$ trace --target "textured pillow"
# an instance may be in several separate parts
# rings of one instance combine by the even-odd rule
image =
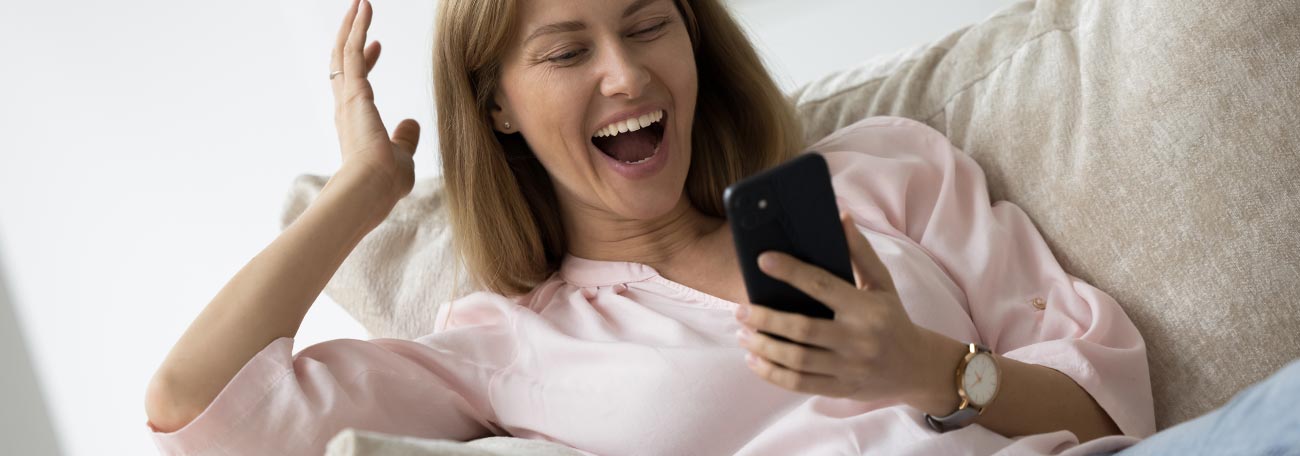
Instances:
[[[418,178],[410,194],[399,201],[386,219],[359,242],[324,288],[323,293],[340,305],[374,337],[413,339],[433,332],[438,306],[463,294],[468,288],[468,276],[450,248],[451,234],[447,221],[442,179],[438,178]],[[318,195],[329,177],[305,174],[294,179],[281,219],[282,230],[294,221]]]
[[[894,115],[925,121],[974,158],[986,172],[992,198],[1013,201],[1031,215],[1066,270],[1112,294],[1142,331],[1147,344],[1158,425],[1163,429],[1223,404],[1231,395],[1300,356],[1300,79],[1300,3],[1293,0],[1197,0],[1091,1],[1057,0],[1021,3],[938,42],[856,70],[833,75],[795,93],[811,140],[863,116]]]
[[[521,455],[536,456],[583,456],[588,454],[561,444],[541,439],[529,439],[501,436],[484,437],[468,442],[462,442],[445,439],[428,439],[379,433],[349,428],[338,433],[329,441],[324,456],[517,456]]]
[[[1207,411],[1300,354],[1300,83],[1300,4],[1290,0],[1147,0],[1142,2],[1045,0],[1018,4],[932,44],[875,59],[794,91],[793,97],[806,124],[809,144],[842,126],[876,114],[917,118],[944,133],[985,168],[992,197],[1011,201],[1030,213],[1067,271],[1113,294],[1141,329],[1148,345],[1158,424],[1162,429]],[[440,180],[425,178],[387,219],[361,242],[324,289],[376,337],[414,338],[431,332],[437,304],[458,295],[466,279],[449,253]],[[281,224],[286,227],[318,193],[327,177],[303,175],[294,182]]]

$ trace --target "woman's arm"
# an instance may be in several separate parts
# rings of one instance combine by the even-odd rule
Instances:
[[[849,284],[820,268],[779,252],[769,252],[759,256],[759,265],[765,274],[787,282],[817,299],[835,312],[834,320],[823,320],[759,306],[744,306],[738,318],[747,328],[740,343],[758,356],[751,364],[758,374],[773,383],[792,390],[835,397],[847,397],[866,403],[897,400],[934,416],[948,416],[961,404],[956,383],[957,368],[968,350],[968,345],[914,323],[902,304],[891,275],[846,213],[841,216],[852,257],[856,284]],[[1121,434],[1121,430],[1094,398],[1070,377],[1051,368],[994,354],[1000,368],[1000,391],[975,422],[1007,438],[1066,430],[1074,433],[1081,442],[1108,435]],[[757,333],[759,329],[807,345],[797,346]]]
[[[993,402],[987,405],[975,423],[1008,437],[1014,437],[1044,433],[1065,429],[1074,433],[1081,442],[1109,435],[1121,434],[1120,429],[1091,396],[1072,379],[1059,371],[1040,365],[1026,363],[994,354],[1000,370],[1000,389]],[[921,328],[932,356],[921,358],[930,362],[921,362],[919,367],[931,381],[919,387],[920,391],[908,404],[933,416],[945,416],[955,411],[961,402],[955,382],[955,371],[968,350],[967,345],[938,333]]]
[[[834,374],[833,381],[759,363],[756,371],[779,384],[809,386],[805,391],[872,402],[893,399],[943,417],[958,406],[954,374],[968,342],[980,342],[994,353],[1003,368],[1002,388],[978,423],[1009,436],[1069,429],[1082,440],[1117,432],[1140,438],[1154,433],[1154,417],[1145,346],[1136,327],[1112,297],[1064,271],[1030,218],[1011,203],[991,203],[983,173],[976,162],[927,125],[900,118],[871,118],[841,130],[811,147],[824,153],[832,170],[839,207],[855,218],[845,227],[857,272],[870,271],[877,288],[861,290],[790,256],[777,254],[767,274],[798,286],[835,310],[834,325],[800,320],[798,314],[772,315],[772,310],[753,305],[751,327],[773,326],[777,334],[832,350],[822,352],[781,345],[761,336],[748,346],[778,363],[803,364],[806,372]],[[855,225],[870,226],[898,259],[898,248],[920,247],[960,291],[959,302],[940,305],[914,301],[903,307],[886,269]],[[943,338],[926,334],[942,328]]]
[[[897,233],[916,243],[938,263],[965,296],[964,306],[979,340],[957,340],[962,343],[981,342],[995,353],[1005,370],[1002,390],[978,422],[1015,436],[1030,430],[1069,429],[1082,440],[1106,430],[1142,438],[1154,432],[1154,417],[1145,346],[1139,331],[1113,297],[1066,272],[1029,216],[1012,203],[991,201],[985,176],[975,160],[926,125],[903,119],[880,119],[851,136],[852,147],[870,152],[853,173],[852,189],[884,203],[883,214]],[[956,358],[967,350],[946,348],[949,357],[936,371],[946,371],[935,391],[954,395]],[[939,319],[918,305],[918,317],[929,322]],[[948,413],[955,402],[932,409]],[[1065,403],[1059,414],[1051,408]],[[1022,176],[1030,180],[1048,177]]]
[[[386,185],[357,168],[344,167],[329,180],[316,199],[304,213],[228,282],[192,323],[174,346],[156,372],[148,387],[145,406],[150,422],[157,431],[172,432],[185,426],[204,410],[242,367],[256,354],[278,338],[295,336],[306,312],[343,261],[365,235],[384,218],[396,202],[389,196],[391,184]]]
[[[276,339],[294,336],[308,309],[354,247],[389,214],[399,200],[412,190],[414,179],[413,158],[419,139],[419,124],[410,118],[399,123],[390,138],[375,106],[373,89],[367,77],[379,58],[378,45],[366,46],[366,33],[373,15],[368,1],[352,0],[335,40],[329,68],[342,68],[341,77],[330,76],[335,102],[335,121],[339,136],[343,164],[304,213],[228,282],[183,334],[152,378],[146,393],[146,412],[155,431],[172,432],[185,426],[206,409],[244,365]]]

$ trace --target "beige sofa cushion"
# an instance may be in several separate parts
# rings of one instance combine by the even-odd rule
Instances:
[[[1015,201],[1031,215],[1067,270],[1116,296],[1143,332],[1148,345],[1158,424],[1163,428],[1209,410],[1300,354],[1300,85],[1300,4],[1293,0],[1115,1],[1046,0],[1018,4],[975,26],[954,33],[936,43],[873,60],[804,87],[792,94],[808,127],[809,143],[844,125],[872,115],[896,115],[920,120],[943,132],[985,168],[993,198]],[[324,290],[377,337],[414,338],[431,332],[437,304],[456,296],[455,287],[464,281],[448,251],[440,180],[425,178],[355,250]],[[281,225],[290,224],[318,192],[327,177],[304,175],[294,182]]]
[[[438,308],[443,303],[462,295],[468,287],[468,278],[449,247],[451,240],[441,178],[418,178],[410,194],[398,202],[387,218],[364,238],[344,261],[322,292],[341,306],[366,329],[370,336],[412,339],[432,333]],[[294,221],[319,194],[329,176],[303,174],[293,181],[281,218],[282,230]]]
[[[338,433],[328,442],[324,456],[517,456],[521,455],[536,456],[584,456],[588,454],[561,444],[545,440],[498,436],[486,437],[466,442],[443,439],[428,439],[379,433],[348,428]]]
[[[1013,201],[1030,214],[1067,270],[1113,295],[1137,324],[1147,342],[1158,426],[1165,428],[1217,407],[1246,385],[1258,381],[1300,355],[1300,75],[1300,3],[1293,0],[1201,0],[1086,1],[1058,0],[1018,3],[985,22],[925,47],[819,81],[795,94],[812,140],[863,116],[896,115],[922,120],[945,134],[984,167],[993,198]]]

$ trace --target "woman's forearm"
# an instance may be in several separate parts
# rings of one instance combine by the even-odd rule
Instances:
[[[308,309],[344,260],[366,234],[378,224],[393,206],[365,174],[344,169],[334,175],[309,207],[268,246],[257,255],[230,280],[196,318],[176,343],[156,372],[146,392],[146,413],[156,429],[167,433],[181,428],[203,411],[234,376],[251,358],[277,338],[294,337]]]
[[[996,397],[976,420],[977,424],[1008,437],[1013,437],[1065,430],[1073,432],[1081,442],[1121,433],[1116,424],[1091,396],[1070,377],[1054,369],[995,355],[1000,369],[1000,388]],[[967,350],[967,345],[942,335],[923,329],[927,334],[936,355],[922,368],[929,372],[924,378],[935,379],[924,386],[924,393],[910,404],[931,415],[942,416],[953,413],[961,402],[957,392],[955,372]]]

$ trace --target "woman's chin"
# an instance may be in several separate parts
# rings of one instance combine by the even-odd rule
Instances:
[[[592,145],[590,150],[601,178],[607,186],[607,206],[622,217],[634,220],[652,220],[668,214],[681,202],[685,187],[686,175],[689,170],[689,155],[674,150],[670,134],[666,133],[652,155],[635,163],[626,163],[608,155]]]
[[[617,213],[623,218],[631,220],[653,220],[661,218],[672,212],[680,198],[680,187],[675,191],[665,190],[652,196],[648,195],[643,191],[638,191],[628,197],[623,199],[617,207],[613,208],[613,212]],[[665,197],[670,194],[679,197],[670,199]],[[639,198],[636,194],[643,195]]]

